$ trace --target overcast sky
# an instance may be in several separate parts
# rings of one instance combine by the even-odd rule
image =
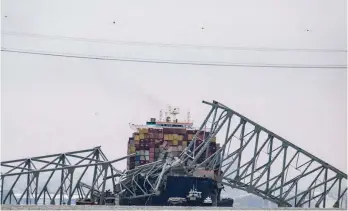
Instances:
[[[132,132],[127,123],[143,124],[149,117],[158,117],[159,110],[167,104],[178,106],[185,112],[189,109],[195,122],[200,123],[209,110],[201,100],[217,100],[239,112],[322,159],[346,172],[347,142],[346,130],[347,86],[346,69],[291,69],[269,68],[223,67],[139,63],[65,58],[2,52],[2,122],[1,159],[5,160],[93,147],[100,145],[110,160],[125,155],[128,138]],[[3,31],[17,35],[2,35],[2,47],[29,50],[119,57],[212,62],[321,65],[346,65],[346,54],[341,52],[265,51],[239,51],[235,49],[181,47],[177,45],[205,45],[259,48],[324,49],[346,49],[346,0],[289,0],[285,1],[267,0],[176,1],[149,0],[145,1],[90,0],[60,1],[30,0],[2,0],[1,18]],[[158,45],[107,43],[100,40],[166,43],[175,44],[170,48]],[[95,42],[59,38],[59,36],[95,39]],[[50,39],[32,35],[27,37],[20,33],[47,35]]]

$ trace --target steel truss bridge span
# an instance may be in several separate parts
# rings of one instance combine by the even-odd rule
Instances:
[[[242,190],[270,201],[281,207],[326,207],[347,208],[347,174],[341,171],[317,157],[237,112],[216,101],[210,102],[202,101],[205,105],[209,106],[210,110],[190,144],[177,158],[167,158],[126,171],[117,170],[113,164],[134,155],[130,155],[114,160],[109,161],[99,147],[90,149],[51,155],[1,162],[2,169],[8,168],[8,172],[3,172],[1,176],[1,204],[12,203],[38,204],[40,200],[52,204],[71,203],[72,197],[77,194],[79,198],[88,198],[97,199],[101,204],[105,203],[104,194],[108,182],[113,188],[114,192],[121,196],[131,198],[140,198],[149,197],[158,194],[165,181],[166,176],[175,171],[180,171],[186,175],[193,175],[197,169],[213,170],[218,172],[217,179],[220,185]],[[215,135],[222,146],[213,154],[209,155],[209,145]],[[198,145],[199,133],[208,127],[210,131],[209,135],[202,140],[202,144]],[[24,179],[23,184],[26,188],[16,197],[16,186],[20,178]],[[52,176],[58,171],[58,181],[52,182]],[[11,185],[4,186],[9,180]],[[204,154],[206,158],[201,159]]]

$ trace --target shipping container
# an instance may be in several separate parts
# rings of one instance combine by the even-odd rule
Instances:
[[[134,157],[127,159],[127,168],[132,169],[136,167],[147,163],[156,161],[164,158],[166,153],[168,157],[174,158],[179,156],[182,152],[191,142],[198,131],[196,130],[181,128],[170,127],[158,128],[145,128],[138,128],[138,132],[134,132],[129,139],[127,153],[130,154],[135,153],[136,155]],[[218,150],[220,146],[216,142],[216,137],[213,137],[209,145],[208,150],[208,154],[204,153],[202,155],[198,160],[198,162],[202,162],[206,156],[210,156]],[[197,136],[195,147],[199,147],[203,142],[205,138],[209,137],[209,132],[200,131]],[[192,151],[194,146],[192,146],[191,149]],[[180,125],[182,123],[175,123]]]

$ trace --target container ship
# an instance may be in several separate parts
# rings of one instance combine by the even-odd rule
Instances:
[[[183,121],[179,121],[176,117],[179,113],[179,108],[171,109],[171,106],[166,113],[164,117],[161,109],[159,119],[152,118],[143,125],[129,124],[134,131],[128,142],[128,154],[134,154],[136,155],[127,159],[127,170],[131,170],[137,167],[168,158],[174,159],[180,155],[193,139],[194,135],[198,135],[196,141],[195,147],[198,147],[209,134],[208,129],[202,130],[197,134],[198,130],[193,127],[193,122],[190,121],[190,113],[187,114],[187,120]],[[233,200],[220,200],[221,185],[219,186],[217,180],[217,172],[203,169],[199,169],[189,176],[176,171],[166,175],[165,183],[161,189],[159,194],[153,196],[138,198],[126,197],[124,196],[119,198],[119,205],[136,205],[159,206],[173,205],[190,206],[233,206]],[[207,151],[199,158],[198,163],[203,161],[221,147],[216,141],[216,137],[213,137]]]

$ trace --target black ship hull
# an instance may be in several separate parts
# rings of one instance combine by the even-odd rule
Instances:
[[[150,206],[166,206],[171,205],[168,201],[168,199],[173,198],[183,198],[187,201],[177,205],[184,206],[211,206],[213,203],[204,203],[204,201],[208,196],[214,201],[214,196],[218,193],[216,181],[212,179],[208,178],[197,177],[179,176],[168,176],[165,185],[161,188],[160,195],[155,195],[147,197],[138,198],[126,197],[120,197],[119,202],[120,205],[127,205]],[[192,188],[194,188],[201,193],[201,198],[197,198],[196,200],[188,200],[187,196]]]

